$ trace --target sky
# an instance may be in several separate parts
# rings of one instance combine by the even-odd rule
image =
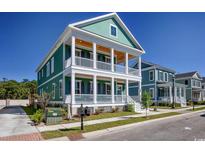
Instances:
[[[119,13],[118,14],[146,52],[142,57],[142,59],[176,70],[177,73],[192,71],[198,71],[203,76],[205,76],[205,13],[125,13]],[[107,13],[84,13],[79,13],[0,13],[0,81],[4,77],[8,79],[12,79],[20,81],[23,79],[27,79],[31,80],[36,79],[36,68],[47,54],[67,25],[71,23],[102,15]]]

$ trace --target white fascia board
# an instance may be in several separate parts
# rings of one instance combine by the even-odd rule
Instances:
[[[155,66],[151,66],[146,68],[141,69],[142,71],[146,71],[152,69],[156,69],[156,67]]]
[[[131,47],[120,43],[110,39],[103,37],[87,31],[80,29],[76,27],[72,27],[71,25],[72,35],[76,37],[76,38],[80,38],[83,39],[83,38],[88,40],[89,38],[89,41],[94,42],[98,44],[105,45],[106,47],[113,48],[120,51],[126,51],[130,52],[130,54],[138,56],[144,54],[144,52],[138,49],[134,48]],[[90,38],[88,37],[89,35],[90,37]]]
[[[42,67],[42,65],[43,67],[55,52],[58,47],[59,49],[59,47],[64,41],[68,36],[71,36],[69,35],[71,31],[70,30],[68,26],[67,26],[64,31],[57,40],[54,44],[55,45],[51,48],[46,56],[42,61],[38,67],[37,66],[36,72],[38,72]]]

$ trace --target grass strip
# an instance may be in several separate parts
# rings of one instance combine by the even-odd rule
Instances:
[[[166,117],[177,115],[181,114],[182,113],[174,112],[168,112],[170,113],[165,113],[156,115],[152,115],[147,118],[145,117],[141,117],[129,118],[125,120],[121,120],[112,122],[109,122],[97,124],[92,125],[84,126],[84,130],[82,131],[81,132],[80,127],[78,127],[67,129],[61,129],[53,131],[51,131],[41,132],[41,134],[44,139],[48,139],[60,137],[67,136],[75,134],[90,132],[100,130],[109,128],[113,127],[120,126],[128,124],[141,122],[144,121],[156,119]]]
[[[31,117],[34,113],[35,115],[36,110],[37,109],[35,109],[31,106],[22,106],[23,109],[29,117],[31,120]]]
[[[193,111],[194,112],[195,111],[204,110],[205,108],[205,107],[201,107],[197,108],[194,108],[194,110],[193,109],[189,109],[186,111]]]

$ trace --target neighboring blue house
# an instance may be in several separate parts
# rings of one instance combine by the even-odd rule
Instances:
[[[186,86],[183,84],[177,83],[173,83],[175,76],[175,71],[171,69],[161,66],[157,64],[154,64],[150,62],[142,61],[141,65],[142,69],[142,91],[146,91],[150,93],[152,98],[154,102],[164,102],[169,103],[173,102],[173,95],[174,97],[175,95],[174,100],[176,103],[180,103],[182,106],[186,106]],[[137,91],[138,86],[136,85],[130,85],[130,94],[134,93],[134,91]],[[138,67],[136,63],[135,67]],[[172,88],[175,87],[174,89]]]
[[[176,82],[178,83],[185,84],[187,86],[186,89],[186,95],[187,101],[191,100],[192,101],[197,102],[202,100],[202,79],[201,77],[197,71],[192,71],[194,72],[190,72],[184,73],[176,74]]]

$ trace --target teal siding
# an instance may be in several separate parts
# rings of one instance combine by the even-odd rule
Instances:
[[[62,80],[62,77],[63,79],[62,75],[60,75],[50,81],[46,83],[40,87],[39,86],[38,91],[40,94],[40,89],[44,90],[42,91],[48,93],[51,97],[51,99],[49,100],[54,101],[62,101],[62,98],[59,97],[59,80]],[[55,99],[53,99],[51,95],[52,95],[52,85],[54,82],[56,86],[55,89]]]
[[[70,95],[71,93],[71,78],[66,76],[65,79],[65,93],[66,95]]]
[[[155,73],[154,69],[152,69],[150,70],[142,71],[142,85],[149,84],[154,84],[155,82],[155,80],[151,81],[149,81],[149,71],[154,71],[154,75]]]
[[[46,65],[47,63],[44,65],[40,71],[43,69],[43,79],[41,76],[40,81],[38,78],[38,85],[40,85],[50,79],[54,76],[61,72],[62,72],[63,68],[63,45],[61,45],[52,56],[48,61],[50,61],[50,71],[51,71],[51,58],[54,57],[54,73],[51,74],[51,73],[50,74],[47,78],[46,75]]]
[[[129,38],[127,35],[115,20],[113,17],[112,19],[108,19],[94,23],[92,23],[92,24],[81,27],[79,28],[83,28],[82,29],[93,33],[116,41],[129,46],[132,47],[136,48],[134,44]],[[117,26],[118,32],[117,36],[119,37],[115,38],[117,37],[110,36],[110,24],[112,24],[116,26]]]
[[[70,58],[71,56],[71,46],[66,45],[65,48],[65,60]]]

